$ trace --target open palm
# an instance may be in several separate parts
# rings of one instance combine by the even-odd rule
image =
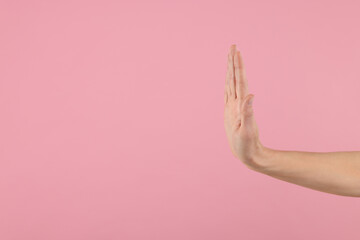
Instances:
[[[238,158],[247,166],[251,168],[256,167],[255,158],[261,154],[263,147],[259,139],[258,127],[255,120],[252,104],[254,96],[253,94],[248,94],[248,86],[243,63],[240,53],[236,48],[236,45],[232,45],[228,54],[228,64],[226,77],[225,92],[224,98],[225,102],[225,109],[224,120],[226,135],[228,139],[232,153]]]

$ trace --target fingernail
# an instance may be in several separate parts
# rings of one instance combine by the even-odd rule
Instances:
[[[254,98],[253,96],[249,101],[248,104],[250,107],[252,105]]]
[[[233,55],[236,53],[236,46],[234,43],[231,47],[231,51]]]

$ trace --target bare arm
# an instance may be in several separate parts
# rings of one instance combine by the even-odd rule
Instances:
[[[289,151],[276,150],[263,146],[260,141],[258,129],[254,114],[252,103],[254,96],[253,94],[248,94],[248,90],[244,67],[240,52],[236,50],[236,46],[232,44],[228,57],[228,67],[225,88],[225,116],[224,120],[226,133],[232,153],[244,163],[249,168],[253,170],[281,180],[316,190],[337,195],[356,197],[360,197],[360,151],[346,152],[311,152]]]
[[[254,170],[279,179],[319,191],[345,196],[360,197],[360,151],[344,152],[308,152],[275,150],[263,147],[263,153],[254,158],[257,164],[255,168],[249,167]]]

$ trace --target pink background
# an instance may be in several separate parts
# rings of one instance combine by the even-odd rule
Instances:
[[[73,240],[148,239],[152,240],[285,239],[359,239],[360,199],[327,194],[284,182],[250,170],[232,155],[226,139],[223,124],[223,99],[228,47],[235,42],[243,54],[251,93],[255,94],[254,108],[263,144],[274,149],[313,151],[341,151],[360,150],[360,94],[360,60],[359,1],[340,0],[336,1],[241,1],[25,1],[1,0],[0,8],[0,240],[53,240],[62,239]]]

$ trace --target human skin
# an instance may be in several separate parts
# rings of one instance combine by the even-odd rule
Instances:
[[[256,122],[252,103],[254,99],[254,94],[248,94],[248,85],[245,73],[245,69],[241,55],[234,44],[230,48],[228,55],[228,62],[225,87],[224,100],[225,107],[224,112],[224,122],[226,135],[232,152],[235,157],[239,159],[250,169],[284,181],[319,191],[343,196],[356,197],[360,197],[360,151],[340,152],[317,152],[287,151],[272,149],[264,146],[260,140],[258,127]]]

